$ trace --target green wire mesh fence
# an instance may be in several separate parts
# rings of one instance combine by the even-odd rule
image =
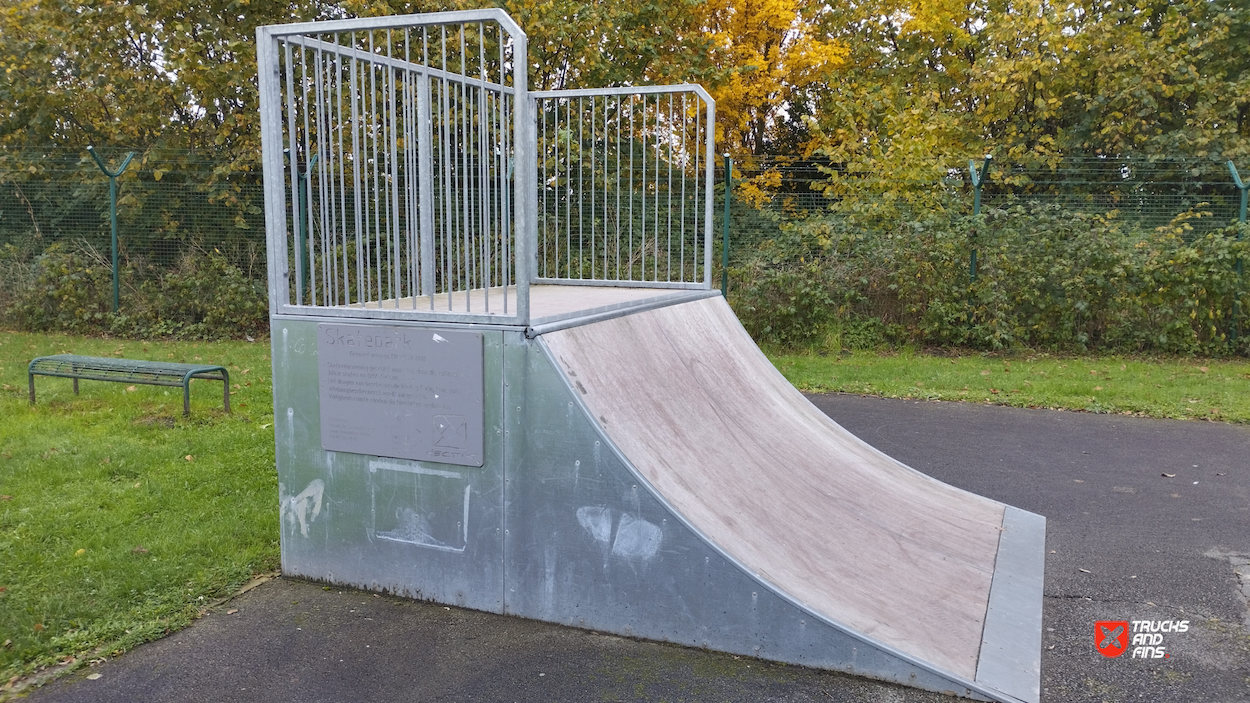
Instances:
[[[803,159],[756,157],[735,164],[730,219],[730,269],[767,254],[778,240],[815,221],[831,231],[851,231],[848,247],[908,231],[904,224],[937,215],[958,218],[972,215],[973,189],[965,162],[927,171],[927,175],[893,176]],[[1028,163],[994,160],[982,188],[983,228],[998,226],[1021,213],[1040,208],[1119,220],[1123,232],[1147,232],[1170,226],[1182,240],[1191,240],[1228,227],[1237,218],[1239,195],[1222,158],[1202,159],[1164,158],[1072,158]],[[225,161],[189,151],[148,151],[119,180],[119,225],[123,268],[130,277],[155,276],[187,257],[219,256],[257,281],[265,278],[262,190],[259,173],[241,171]],[[109,247],[108,182],[83,149],[0,150],[0,257],[11,263],[32,263],[53,244],[78,247],[105,258]],[[717,163],[715,280],[721,277],[724,167]],[[125,148],[100,149],[107,162],[121,158]]]

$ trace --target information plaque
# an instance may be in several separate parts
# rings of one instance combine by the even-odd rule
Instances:
[[[483,341],[481,333],[426,329],[410,327],[322,323],[318,325],[319,382],[322,447],[327,450],[467,466],[482,466],[484,426]]]

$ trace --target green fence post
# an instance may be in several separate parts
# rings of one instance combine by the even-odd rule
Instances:
[[[128,165],[136,153],[132,151],[127,154],[120,167],[114,172],[108,169],[90,144],[87,149],[102,172],[109,178],[110,192],[110,210],[112,261],[112,291],[113,295],[112,310],[115,315],[119,309],[119,275],[118,252],[119,246],[117,216],[117,178],[124,173]]]
[[[730,206],[732,186],[732,160],[727,153],[723,155],[725,171],[725,189],[722,244],[722,266],[721,289],[723,297],[727,297],[729,256],[730,218]]]
[[[1227,166],[1236,186],[1240,192],[1239,223],[1243,225],[1247,222],[1248,185],[1241,180],[1233,161],[1229,159]],[[1238,337],[1240,321],[1240,311],[1241,282],[1243,271],[1243,262],[1239,255],[1236,261],[1236,270],[1238,278],[1238,285],[1234,300],[1234,319],[1231,331],[1231,341],[1235,344]],[[1242,228],[1238,229],[1237,240],[1242,240]]]
[[[985,155],[979,174],[973,160],[969,159],[968,166],[972,184],[974,189],[974,197],[973,212],[974,218],[980,214],[981,200],[981,188],[988,170],[989,165],[992,160],[992,155]],[[975,229],[970,254],[970,283],[975,283],[977,275],[977,258],[976,235]]]

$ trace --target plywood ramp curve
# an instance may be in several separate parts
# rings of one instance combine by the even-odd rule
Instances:
[[[830,620],[971,680],[975,676],[1004,510],[1002,504],[941,483],[877,451],[825,416],[785,380],[759,351],[722,298],[710,298],[544,334],[542,338],[608,436],[661,497],[705,537],[763,580]]]

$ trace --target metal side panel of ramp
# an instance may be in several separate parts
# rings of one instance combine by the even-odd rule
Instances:
[[[867,675],[936,691],[1007,701],[1037,701],[1039,693],[1044,518],[943,484],[884,455],[831,421],[789,385],[755,346],[721,298],[710,298],[542,334],[524,354],[506,354],[527,368],[509,370],[505,404],[508,420],[505,561],[505,613]]]

